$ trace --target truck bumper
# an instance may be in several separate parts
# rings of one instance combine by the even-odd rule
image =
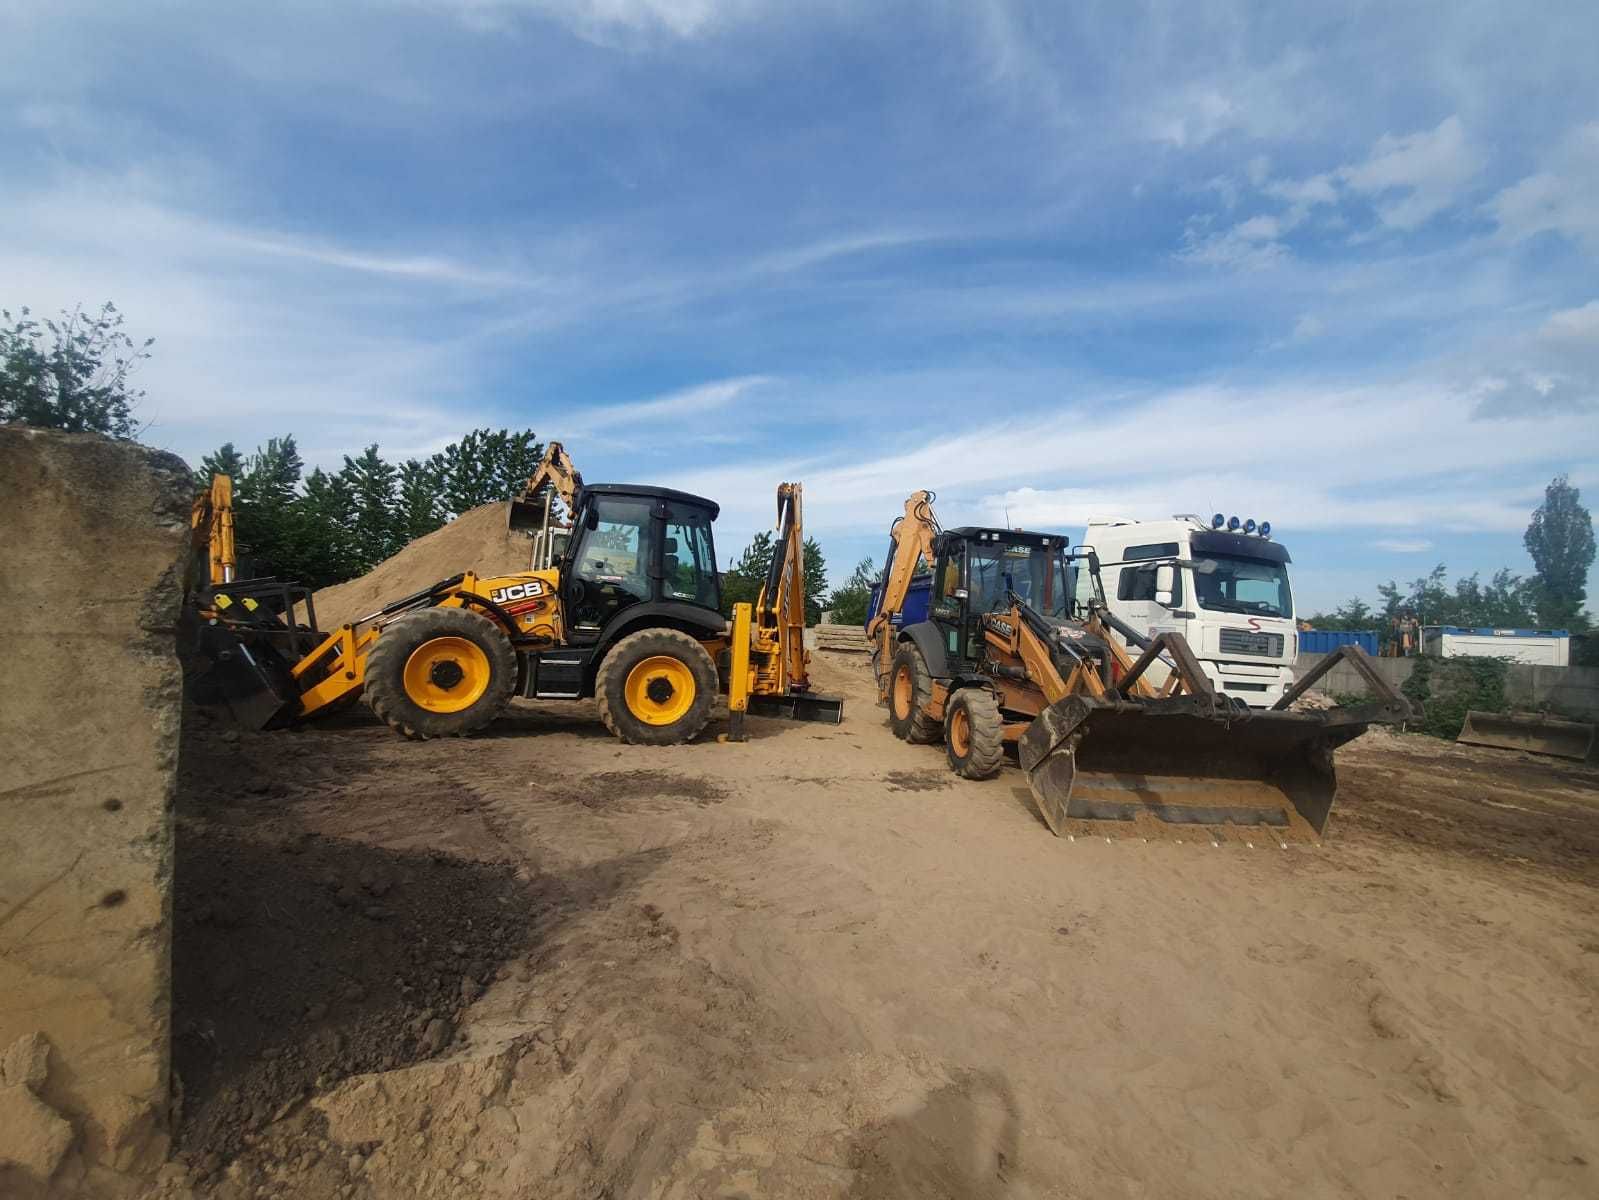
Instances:
[[[1285,665],[1203,661],[1203,666],[1214,688],[1230,697],[1240,700],[1252,708],[1269,708],[1276,704],[1294,683],[1293,669]]]

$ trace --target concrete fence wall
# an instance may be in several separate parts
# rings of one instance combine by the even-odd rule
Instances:
[[[191,475],[180,459],[128,443],[0,425],[0,627],[6,665],[0,702],[0,1197],[116,1197],[134,1194],[165,1158],[168,1144],[172,821],[181,685],[173,629],[179,606]]]
[[[1513,708],[1530,710],[1544,709],[1583,720],[1599,720],[1599,668],[1538,666],[1512,663],[1507,669],[1506,696]],[[1364,694],[1367,690],[1361,677],[1349,664],[1339,663],[1318,683],[1316,690],[1332,694]],[[1371,660],[1380,676],[1398,689],[1411,674],[1415,659],[1379,658]],[[1325,656],[1319,655],[1300,655],[1295,667],[1296,677],[1302,677]]]

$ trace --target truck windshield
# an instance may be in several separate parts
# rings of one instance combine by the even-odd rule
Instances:
[[[1232,555],[1206,555],[1195,559],[1198,563],[1214,563],[1214,571],[1195,570],[1191,573],[1198,604],[1208,610],[1288,618],[1293,612],[1290,587],[1285,564]]]

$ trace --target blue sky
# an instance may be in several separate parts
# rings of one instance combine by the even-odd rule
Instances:
[[[1271,519],[1294,553],[1303,610],[1448,562],[1452,572],[1529,567],[1520,534],[1549,477],[1562,470],[1599,503],[1599,12],[1590,1],[1542,4],[846,3],[763,0],[405,0],[252,6],[12,1],[0,10],[0,300],[41,310],[110,297],[157,345],[142,373],[148,440],[186,455],[293,431],[311,461],[328,464],[374,440],[391,456],[428,453],[474,425],[529,426],[566,442],[588,478],[671,483],[721,500],[724,558],[767,522],[777,481],[804,480],[808,520],[838,576],[882,546],[909,489],[934,487],[944,524],[1011,522],[1078,533],[1088,515],[1224,511]]]

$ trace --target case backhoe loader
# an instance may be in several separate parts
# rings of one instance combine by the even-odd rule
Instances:
[[[230,482],[220,475],[194,505],[196,560],[203,554],[211,566],[189,590],[195,645],[210,667],[200,678],[201,691],[226,701],[245,725],[262,728],[311,718],[363,696],[372,711],[407,738],[469,734],[490,722],[513,698],[596,699],[604,725],[627,743],[673,744],[693,739],[710,719],[720,688],[718,663],[725,664],[736,738],[746,709],[837,723],[843,702],[810,693],[803,644],[803,573],[777,572],[756,606],[738,605],[731,623],[722,616],[712,530],[719,506],[709,500],[671,489],[630,485],[583,485],[558,443],[552,443],[522,500],[550,487],[571,512],[571,537],[554,566],[495,578],[459,573],[325,634],[318,631],[308,589],[270,578],[234,579]],[[785,484],[778,490],[784,564],[800,537],[800,484]]]
[[[867,627],[878,686],[895,734],[911,742],[943,742],[951,768],[965,777],[982,780],[998,773],[1013,741],[1041,816],[1054,833],[1281,842],[1317,839],[1324,831],[1336,790],[1332,752],[1376,721],[1400,722],[1411,716],[1408,703],[1384,682],[1356,647],[1326,658],[1271,711],[1258,712],[1215,692],[1183,638],[1174,632],[1147,639],[1107,611],[1099,583],[1098,560],[1090,547],[1069,550],[1065,537],[989,527],[940,530],[932,509],[933,493],[912,494],[894,527],[880,604]],[[1347,660],[1360,670],[1380,700],[1357,709],[1310,712],[1285,711],[1335,663]],[[928,619],[896,629],[893,621],[921,562],[934,572]],[[1169,672],[1159,688],[1146,681],[1146,672],[1159,659]],[[1135,662],[1108,633],[1113,629],[1141,651]],[[1082,571],[1089,572],[1089,588],[1075,586]]]

